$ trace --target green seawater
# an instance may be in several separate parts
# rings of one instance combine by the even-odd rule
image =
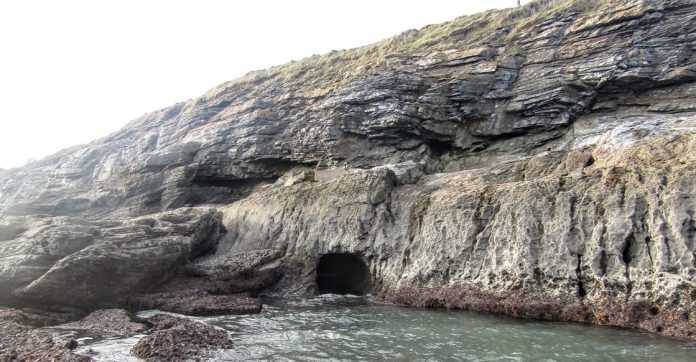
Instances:
[[[511,361],[696,361],[696,342],[672,339],[638,331],[568,323],[518,320],[495,315],[469,312],[396,307],[377,303],[368,297],[326,295],[312,298],[292,299],[265,299],[263,312],[256,315],[208,317],[199,319],[228,330],[236,348],[215,353],[212,360],[227,361]],[[90,348],[100,353],[94,356],[97,360],[128,360],[128,350],[141,336],[97,340],[81,339],[82,351]],[[147,316],[156,312],[148,311],[141,314]]]

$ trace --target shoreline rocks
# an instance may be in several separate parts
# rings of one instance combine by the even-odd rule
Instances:
[[[151,291],[133,296],[129,300],[130,309],[140,310],[157,309],[192,316],[207,316],[229,314],[246,314],[259,313],[262,305],[257,298],[258,293],[276,283],[283,274],[282,262],[279,258],[281,254],[275,250],[254,250],[228,254],[223,252],[195,259],[184,265],[175,277]]]
[[[64,306],[91,310],[123,306],[129,296],[145,291],[170,279],[181,265],[205,252],[214,250],[220,235],[222,215],[213,209],[184,208],[128,220],[110,219],[95,220],[80,218],[59,218],[40,221],[41,225],[17,239],[0,243],[0,288],[8,292],[0,296],[0,303],[21,306],[31,305]]]
[[[475,307],[515,315],[544,317],[548,307],[561,318],[648,329],[664,335],[689,335],[696,301],[696,71],[696,3],[688,0],[633,0],[599,1],[589,8],[584,0],[535,2],[521,8],[463,18],[403,34],[372,46],[307,59],[224,84],[199,97],[143,116],[116,133],[86,145],[74,147],[19,168],[0,173],[0,305],[74,309],[81,312],[124,306],[131,302],[197,314],[259,311],[258,293],[306,295],[316,292],[316,268],[322,255],[348,253],[365,263],[375,288],[405,303]],[[469,298],[471,306],[456,301]]]
[[[204,291],[196,290],[195,290],[168,293],[155,293],[145,294],[134,297],[131,301],[131,305],[140,310],[147,310],[154,309],[186,315],[193,316],[207,316],[239,314],[252,314],[261,312],[261,304],[257,298],[249,297],[245,295],[213,295]]]
[[[147,331],[151,326],[144,321],[136,318],[126,310],[118,309],[107,309],[105,310],[96,310],[78,321],[61,324],[52,327],[53,329],[79,331],[83,334],[101,336],[118,336],[131,335]]]
[[[158,314],[148,320],[154,324],[154,332],[141,340],[131,349],[131,354],[147,361],[176,360],[199,360],[206,357],[210,357],[211,353],[219,349],[228,349],[233,348],[233,344],[227,332],[212,326],[186,318],[163,314]]]
[[[12,361],[12,357],[17,361],[50,361],[85,362],[92,361],[91,357],[73,353],[66,341],[58,338],[48,331],[37,327],[54,323],[62,319],[41,311],[26,311],[15,309],[1,309],[0,314],[0,361]]]
[[[0,361],[38,361],[66,361],[85,362],[92,361],[92,356],[79,354],[73,352],[79,345],[74,334],[67,335],[61,332],[69,331],[81,336],[106,337],[130,336],[143,333],[148,334],[133,347],[131,352],[134,356],[150,361],[173,360],[198,360],[209,357],[218,349],[228,349],[234,346],[226,331],[190,318],[160,313],[146,319],[138,319],[125,310],[118,309],[98,310],[77,321],[66,323],[47,312],[33,310],[3,309],[0,312]],[[257,299],[245,298],[245,302],[253,306],[258,304]]]
[[[377,298],[386,302],[400,306],[457,309],[500,314],[516,318],[555,321],[574,322],[635,329],[642,329],[650,332],[667,336],[692,340],[696,335],[696,325],[692,322],[696,316],[694,309],[669,308],[665,311],[661,307],[645,302],[616,302],[616,299],[602,299],[587,305],[581,303],[567,302],[536,296],[534,291],[509,293],[503,294],[482,292],[477,288],[469,286],[454,286],[443,288],[403,288],[380,291]]]

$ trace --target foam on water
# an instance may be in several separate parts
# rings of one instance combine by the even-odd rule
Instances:
[[[219,351],[214,356],[214,360],[227,361],[313,361],[398,360],[439,361],[453,360],[472,361],[690,361],[696,360],[696,343],[666,338],[642,332],[577,324],[517,320],[500,316],[468,312],[396,307],[377,303],[369,297],[325,295],[312,298],[284,299],[266,299],[262,313],[255,315],[206,317],[199,319],[228,330],[235,344],[235,349]],[[98,351],[97,360],[112,360],[119,347],[127,351],[138,337],[123,338],[122,346],[116,339],[94,341],[82,348],[92,348]],[[108,357],[101,352],[108,351]]]

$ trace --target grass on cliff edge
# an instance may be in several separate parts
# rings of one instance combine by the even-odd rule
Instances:
[[[426,53],[451,49],[468,49],[486,45],[498,47],[503,46],[514,49],[519,49],[519,36],[522,30],[526,29],[556,13],[581,12],[586,16],[593,15],[603,4],[608,5],[611,0],[536,0],[522,6],[500,10],[491,10],[473,15],[456,17],[453,21],[426,26],[420,30],[412,29],[395,36],[367,46],[341,51],[332,51],[324,55],[317,55],[264,70],[254,71],[238,79],[224,83],[209,92],[208,96],[224,91],[261,83],[269,80],[287,86],[302,84],[304,89],[313,89],[323,93],[334,89],[361,74],[385,68],[387,64],[386,56]]]

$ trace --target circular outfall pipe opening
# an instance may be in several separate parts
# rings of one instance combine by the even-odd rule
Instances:
[[[320,294],[332,293],[333,294],[344,294],[363,295],[367,293],[370,279],[369,271],[367,265],[359,258],[356,255],[347,253],[332,253],[321,256],[316,271],[316,281],[318,290]]]

